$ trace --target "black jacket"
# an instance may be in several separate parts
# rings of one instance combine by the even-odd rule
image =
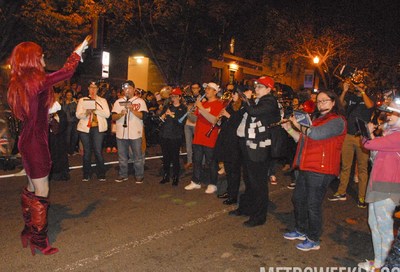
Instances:
[[[166,112],[168,108],[170,111],[175,113],[175,117],[168,116],[167,115],[164,123],[163,123],[161,127],[159,136],[164,138],[171,139],[179,139],[183,138],[184,130],[184,125],[186,121],[186,119],[182,122],[180,124],[179,119],[185,115],[187,111],[187,107],[184,105],[180,104],[180,106],[176,107],[171,104],[165,106],[160,115],[160,116]]]
[[[222,124],[218,137],[215,148],[215,152],[217,160],[225,162],[225,161],[230,162],[236,161],[241,158],[239,158],[240,151],[239,144],[239,138],[237,135],[237,129],[243,117],[244,111],[243,105],[238,111],[234,111],[230,104],[226,109],[229,114],[231,115],[229,119],[223,118],[225,119]]]
[[[257,162],[265,161],[270,155],[270,148],[271,130],[267,127],[273,123],[279,122],[281,118],[277,101],[271,93],[260,98],[257,104],[253,103],[250,104],[244,103],[244,109],[248,114],[246,122],[245,132],[247,152],[250,160]]]

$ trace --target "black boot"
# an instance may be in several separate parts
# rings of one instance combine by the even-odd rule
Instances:
[[[160,180],[160,184],[164,184],[170,182],[170,179],[169,174],[164,174],[164,175],[161,181]]]
[[[179,177],[178,176],[174,176],[173,179],[172,186],[178,186],[179,181]]]

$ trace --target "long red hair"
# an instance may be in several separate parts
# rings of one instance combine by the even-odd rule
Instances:
[[[29,105],[30,98],[38,93],[45,80],[45,72],[41,60],[43,52],[41,47],[37,44],[32,42],[22,42],[14,48],[9,59],[9,63],[11,67],[11,71],[7,97],[9,105],[14,115],[19,119],[23,121],[30,117],[30,107]],[[49,106],[51,102],[50,100],[54,96],[50,96],[45,106]]]

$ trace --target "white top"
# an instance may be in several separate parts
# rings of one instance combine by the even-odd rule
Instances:
[[[123,116],[116,121],[116,137],[119,139],[137,139],[142,137],[143,131],[143,120],[139,118],[129,111],[126,117],[126,122],[127,126],[123,127],[124,122],[125,120],[125,116]],[[136,96],[128,100],[132,103],[134,110],[144,112],[148,112],[146,104],[144,100]],[[121,106],[119,102],[125,102],[127,98],[120,98],[115,102],[113,106],[112,111],[114,113],[120,114],[126,108],[123,106]]]
[[[245,112],[242,118],[241,122],[238,127],[237,130],[237,136],[243,138],[245,137],[245,131],[246,121],[248,116],[247,112]]]
[[[110,112],[107,101],[103,98],[98,96],[96,96],[96,108],[94,112],[97,116],[98,122],[98,126],[99,132],[103,132],[107,131],[108,127],[106,119],[110,116]],[[79,120],[79,122],[77,126],[77,130],[81,132],[89,133],[90,127],[88,127],[89,118],[91,118],[91,115],[87,116],[86,114],[86,110],[83,105],[84,104],[83,100],[88,98],[89,97],[84,97],[80,99],[79,100],[77,105],[76,116]]]

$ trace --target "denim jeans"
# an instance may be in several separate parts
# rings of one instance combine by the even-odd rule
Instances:
[[[79,132],[79,135],[82,142],[84,151],[83,158],[83,174],[84,178],[90,178],[91,160],[92,151],[94,152],[96,161],[97,177],[100,178],[105,178],[105,171],[104,160],[102,156],[102,147],[103,141],[105,134],[104,132],[99,132],[98,127],[91,127],[89,133]]]
[[[384,265],[386,259],[392,246],[393,240],[394,242],[393,227],[394,222],[393,215],[396,207],[396,203],[390,198],[375,202],[369,204],[369,209],[368,222],[371,230],[374,252],[375,257],[374,260],[374,264],[377,269]]]
[[[208,184],[217,185],[218,177],[218,163],[215,158],[214,153],[214,148],[193,144],[193,168],[192,181],[198,184],[202,183]],[[203,161],[203,155],[205,158],[205,171],[203,171],[202,163]]]
[[[119,177],[128,177],[128,165],[130,149],[132,151],[135,176],[138,180],[144,177],[144,156],[142,150],[142,138],[132,140],[128,139],[117,139],[118,154],[119,164]]]
[[[67,151],[69,154],[73,154],[76,150],[76,149],[78,142],[78,141],[77,122],[68,122],[66,130],[66,137]]]
[[[193,157],[192,144],[194,133],[195,126],[193,126],[185,125],[184,127],[185,139],[187,155],[187,163],[192,163],[193,161]]]
[[[296,226],[295,227],[297,231],[306,234],[309,239],[313,241],[318,242],[322,233],[322,204],[329,184],[335,179],[335,175],[329,175],[313,172],[300,170],[298,178],[297,178],[292,200],[294,205],[294,210]]]

